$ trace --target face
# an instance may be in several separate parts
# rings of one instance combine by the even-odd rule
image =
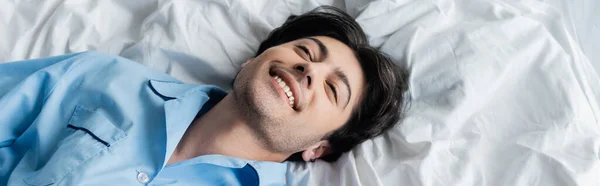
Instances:
[[[248,60],[237,76],[233,88],[233,95],[238,108],[245,116],[249,124],[272,151],[284,153],[292,153],[304,150],[322,141],[325,136],[337,129],[347,122],[359,100],[365,85],[365,77],[358,61],[350,48],[338,40],[328,37],[317,36],[293,41],[270,48],[255,58]]]

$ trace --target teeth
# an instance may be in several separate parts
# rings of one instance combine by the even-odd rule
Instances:
[[[276,76],[274,76],[274,78],[279,86],[280,86],[285,93],[289,100],[289,104],[293,107],[295,98],[294,97],[290,89],[280,77]]]

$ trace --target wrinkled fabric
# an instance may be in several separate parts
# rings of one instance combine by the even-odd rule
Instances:
[[[334,163],[316,162],[289,166],[288,179],[289,185],[425,185],[598,185],[600,137],[598,102],[600,89],[597,71],[593,67],[600,67],[597,56],[598,36],[598,11],[594,11],[595,0],[566,1],[548,0],[541,1],[465,0],[403,0],[381,1],[345,0],[270,0],[248,1],[233,0],[87,1],[40,1],[13,1],[2,1],[0,11],[0,36],[6,40],[0,40],[0,61],[16,60],[95,49],[129,58],[186,82],[213,84],[229,89],[229,85],[241,63],[253,56],[260,43],[272,29],[280,26],[289,14],[300,14],[322,4],[330,4],[345,10],[362,25],[372,45],[379,47],[411,71],[408,96],[410,100],[402,123],[381,137],[367,141]]]

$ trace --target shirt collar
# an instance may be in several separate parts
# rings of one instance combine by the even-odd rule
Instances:
[[[215,154],[210,154],[196,157],[188,160],[183,161],[167,166],[168,167],[173,167],[205,163],[216,165],[224,167],[237,168],[241,168],[248,164],[255,170],[258,176],[259,180],[259,185],[286,185],[287,163],[274,162],[266,161],[254,161],[221,155]]]
[[[166,138],[165,151],[162,168],[164,167],[181,139],[186,130],[194,119],[199,115],[202,115],[209,110],[227,95],[227,93],[217,86],[207,85],[203,85],[185,84],[181,82],[173,81],[150,80],[149,85],[154,91],[156,94],[165,98],[164,108],[165,116],[165,124]]]
[[[274,162],[262,161],[251,161],[247,163],[249,164],[257,171],[259,179],[259,185],[287,185],[286,181],[287,167],[287,163]]]
[[[168,81],[152,79],[149,81],[149,85],[154,91],[158,95],[168,99],[175,99],[179,97],[184,97],[186,93],[190,92],[191,90],[200,88],[208,97],[215,98],[219,100],[223,99],[227,94],[224,90],[216,86],[212,85],[185,84],[181,82],[177,81]]]

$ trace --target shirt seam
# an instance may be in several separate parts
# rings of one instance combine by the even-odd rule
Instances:
[[[56,88],[57,87],[64,81],[64,77],[71,72],[73,68],[75,68],[81,61],[81,56],[75,56],[78,57],[67,70],[67,71],[63,73],[59,79],[54,85],[49,92],[45,95],[44,96],[42,103],[43,106],[47,100]],[[79,55],[90,55],[86,53],[82,54]],[[65,58],[64,60],[66,60]]]

